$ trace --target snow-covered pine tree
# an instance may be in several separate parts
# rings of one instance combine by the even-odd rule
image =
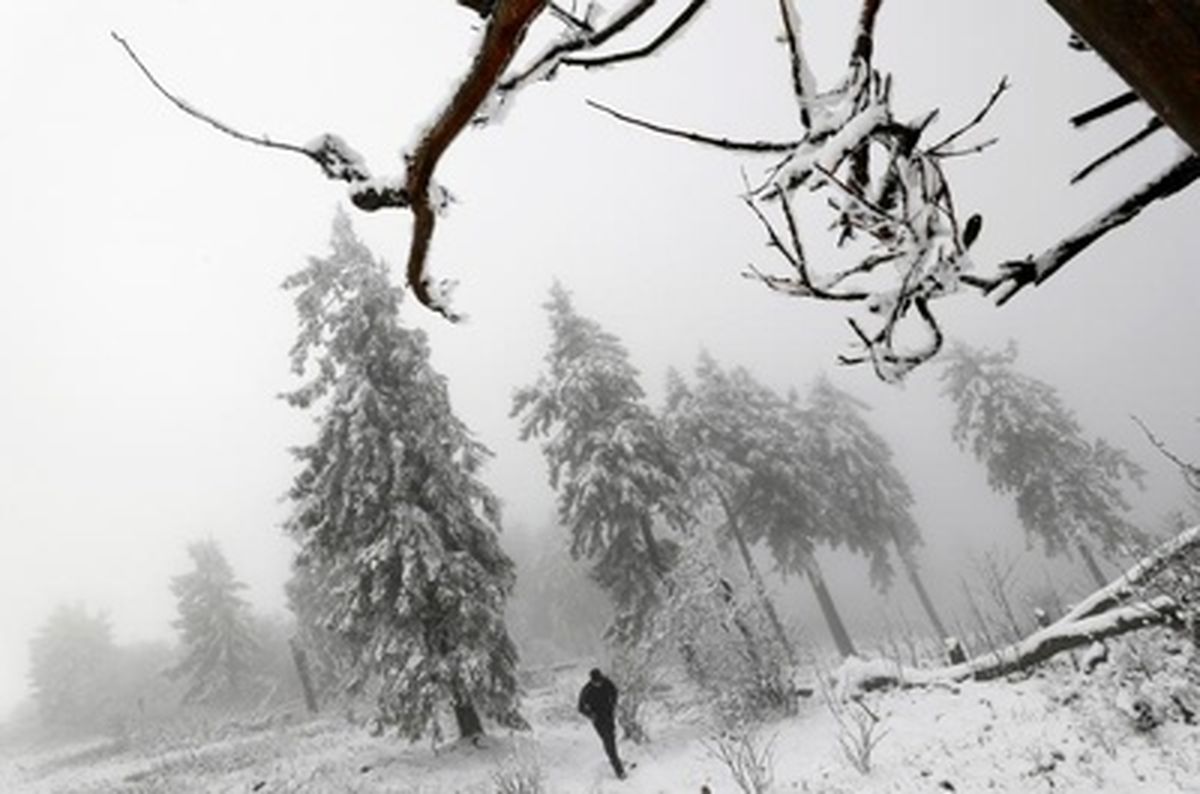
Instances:
[[[834,547],[843,543],[851,550],[870,559],[872,583],[884,590],[889,586],[893,574],[889,557],[889,546],[893,548],[939,638],[947,637],[944,625],[921,580],[915,550],[922,540],[911,511],[914,501],[909,485],[892,460],[893,454],[887,442],[867,421],[864,415],[870,406],[832,384],[828,377],[821,376],[814,383],[809,393],[806,412],[809,428],[808,461],[833,483],[828,490],[829,504],[823,519]]]
[[[375,694],[380,722],[413,739],[429,733],[440,737],[439,710],[449,705],[463,739],[482,733],[481,714],[511,727],[525,725],[518,712],[517,652],[504,624],[504,606],[514,584],[514,566],[497,542],[501,527],[498,500],[478,477],[489,452],[452,411],[445,379],[432,368],[425,335],[401,326],[398,314],[401,291],[391,285],[386,265],[375,259],[354,233],[347,217],[340,212],[333,223],[331,254],[315,258],[283,283],[295,296],[301,329],[291,354],[294,372],[310,379],[285,398],[299,409],[321,406],[318,438],[294,452],[303,465],[289,493],[294,508],[286,528],[299,545],[298,564],[317,567],[325,593],[319,623],[339,633],[351,650],[355,688],[369,687]]]
[[[664,417],[672,437],[684,456],[690,511],[695,516],[713,515],[720,522],[717,535],[723,546],[731,539],[782,650],[793,664],[796,660],[795,652],[767,592],[764,581],[751,552],[751,545],[772,533],[797,531],[796,506],[812,501],[817,493],[814,472],[802,459],[786,401],[758,381],[742,366],[726,371],[708,354],[702,353],[695,370],[695,385],[690,387],[678,372],[670,372]]]
[[[641,637],[647,618],[661,599],[660,587],[677,554],[677,543],[654,534],[657,521],[676,528],[682,523],[681,496],[683,481],[677,453],[655,414],[646,406],[637,371],[620,341],[596,322],[577,313],[566,290],[556,282],[546,305],[553,337],[546,359],[547,370],[534,384],[515,391],[511,415],[519,418],[521,439],[542,438],[551,486],[557,491],[559,520],[571,531],[571,556],[593,561],[593,577],[612,597],[616,613],[612,635],[621,642]]]
[[[341,694],[349,683],[352,665],[352,654],[350,645],[339,633],[324,623],[334,606],[330,600],[339,589],[332,581],[332,572],[311,560],[295,559],[293,563],[291,576],[285,584],[288,606],[295,617],[295,636],[291,642],[302,652],[315,698],[325,699]]]
[[[55,608],[30,641],[29,650],[29,676],[35,702],[42,724],[56,731],[86,731],[100,727],[107,710],[110,689],[107,685],[115,657],[115,650],[108,621],[102,613],[89,613],[81,604],[61,604]]]
[[[961,449],[968,449],[986,466],[989,485],[997,492],[1012,494],[1029,539],[1040,538],[1049,556],[1075,545],[1098,587],[1107,582],[1086,541],[1095,540],[1109,554],[1142,537],[1127,517],[1129,506],[1121,487],[1127,483],[1140,486],[1143,470],[1123,451],[1098,438],[1089,442],[1073,412],[1064,406],[1056,390],[1049,384],[1016,371],[1017,347],[1011,342],[1003,352],[977,350],[960,344],[948,353],[941,377],[944,392],[956,405],[956,418],[951,434]]]
[[[180,633],[183,657],[168,673],[171,678],[187,678],[188,687],[184,695],[184,702],[201,703],[234,703],[248,694],[256,684],[255,669],[259,648],[251,627],[251,616],[248,604],[239,594],[246,586],[236,578],[218,543],[210,539],[189,544],[188,551],[193,570],[173,578],[169,587],[176,598],[178,615],[173,624]]]

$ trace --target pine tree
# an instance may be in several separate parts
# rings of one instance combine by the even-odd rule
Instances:
[[[952,434],[960,448],[968,449],[986,466],[989,484],[996,492],[1013,494],[1029,540],[1039,538],[1051,557],[1074,544],[1099,587],[1107,583],[1086,541],[1095,540],[1109,554],[1141,536],[1127,517],[1129,506],[1121,487],[1128,482],[1140,486],[1143,470],[1122,451],[1099,438],[1089,442],[1073,412],[1065,407],[1053,386],[1014,370],[1017,348],[1012,342],[1003,352],[978,351],[961,344],[949,353],[942,375],[943,392],[953,400],[957,412]]]
[[[57,730],[87,730],[99,727],[108,708],[108,683],[115,655],[110,626],[104,615],[90,613],[80,604],[57,606],[30,641],[30,683],[41,720],[47,727]]]
[[[721,522],[718,537],[723,541],[732,540],[777,640],[791,662],[795,663],[795,653],[770,598],[751,551],[751,544],[773,532],[792,532],[796,529],[794,506],[812,498],[813,474],[799,456],[786,402],[740,367],[725,372],[709,355],[702,354],[695,371],[696,385],[691,388],[677,372],[670,373],[665,418],[676,444],[683,450],[688,477],[690,508],[693,515],[716,514]]]
[[[292,350],[293,369],[299,376],[313,370],[307,382],[286,397],[293,406],[306,409],[321,404],[317,441],[294,451],[303,466],[289,493],[294,509],[287,528],[300,547],[297,564],[314,568],[323,589],[317,621],[338,634],[350,649],[354,688],[374,691],[380,720],[412,740],[430,732],[439,737],[438,710],[450,706],[462,738],[482,733],[481,714],[510,726],[524,725],[518,713],[517,653],[503,622],[504,606],[514,584],[513,565],[496,541],[501,528],[498,501],[478,477],[489,452],[452,412],[445,379],[432,368],[425,335],[401,326],[398,314],[401,291],[391,285],[386,267],[356,238],[344,213],[333,223],[332,252],[327,258],[313,258],[283,286],[294,291],[302,330]]]
[[[294,658],[298,650],[302,653],[314,699],[338,695],[344,691],[350,680],[352,669],[352,649],[342,636],[324,622],[334,607],[330,600],[339,589],[332,579],[332,571],[323,568],[312,560],[297,559],[293,561],[292,575],[285,584],[288,606],[295,618],[295,636],[292,640]]]
[[[648,617],[661,599],[660,587],[678,552],[675,542],[655,536],[656,522],[678,527],[682,519],[680,495],[683,483],[678,457],[655,414],[646,406],[637,371],[620,341],[596,322],[577,313],[566,290],[556,283],[546,304],[553,338],[546,359],[547,371],[532,385],[516,391],[510,415],[520,418],[521,439],[542,438],[551,486],[558,492],[558,518],[571,531],[571,556],[593,561],[593,577],[612,597],[617,615],[612,632],[620,642],[640,637]]]
[[[248,604],[239,594],[246,586],[236,579],[228,562],[214,540],[192,543],[187,549],[194,569],[172,579],[170,587],[177,600],[178,618],[172,623],[180,633],[184,657],[169,673],[172,678],[188,678],[189,684],[184,696],[184,702],[211,703],[234,703],[250,692],[256,684],[255,668],[259,649],[251,627],[251,616]]]
[[[828,491],[830,502],[823,519],[834,546],[843,543],[852,551],[870,558],[872,582],[882,589],[889,587],[893,574],[888,547],[895,551],[928,617],[939,637],[947,637],[944,625],[922,582],[914,551],[922,541],[911,511],[914,501],[910,487],[892,461],[892,451],[886,440],[870,426],[863,415],[869,407],[822,376],[812,385],[807,404],[807,420],[810,428],[809,463],[819,469],[832,483]]]

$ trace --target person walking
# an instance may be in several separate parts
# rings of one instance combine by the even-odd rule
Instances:
[[[618,691],[614,683],[597,668],[593,668],[589,673],[589,679],[580,692],[578,703],[578,711],[590,720],[601,739],[605,751],[617,777],[622,780],[627,776],[617,752],[615,733],[615,714],[618,697]]]

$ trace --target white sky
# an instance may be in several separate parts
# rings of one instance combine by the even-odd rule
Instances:
[[[307,437],[308,422],[273,396],[291,385],[286,355],[296,323],[280,280],[326,247],[333,210],[344,194],[305,160],[240,144],[186,117],[155,94],[107,33],[125,34],[161,79],[199,107],[242,129],[300,143],[326,130],[342,134],[378,173],[398,170],[399,156],[462,72],[478,30],[473,16],[447,0],[355,0],[339,4],[273,0],[8,0],[0,6],[0,148],[7,156],[0,201],[0,713],[23,694],[28,636],[57,601],[79,599],[108,611],[121,641],[164,636],[174,611],[167,580],[186,566],[185,542],[208,534],[219,541],[263,608],[280,608],[289,549],[279,530],[292,463],[284,448]],[[866,370],[840,370],[833,362],[850,335],[836,310],[775,296],[738,275],[748,262],[774,268],[756,224],[738,201],[742,160],[625,128],[583,106],[589,96],[638,114],[736,136],[789,134],[787,74],[771,0],[715,0],[682,40],[652,61],[604,74],[569,73],[523,93],[503,124],[463,135],[438,177],[461,200],[439,227],[431,258],[434,271],[461,280],[455,302],[472,320],[453,327],[408,304],[406,319],[431,331],[436,365],[449,376],[457,409],[498,455],[488,476],[506,502],[510,524],[541,526],[551,503],[538,451],[518,444],[507,412],[511,391],[538,373],[547,340],[541,305],[554,275],[575,292],[578,306],[624,338],[656,396],[667,365],[689,369],[702,345],[726,362],[746,364],[773,386],[803,386],[822,368],[872,403],[914,485],[930,549],[930,569],[974,527],[1021,535],[988,497],[982,473],[948,446],[949,408],[936,400],[936,370],[919,371],[905,388],[882,386]],[[1120,86],[1096,59],[1066,49],[1066,30],[1039,1],[889,0],[881,15],[877,60],[896,75],[899,105],[913,115],[940,105],[945,130],[971,117],[1003,73],[1014,83],[981,134],[1000,134],[1001,145],[952,169],[960,212],[986,215],[976,258],[990,263],[1039,250],[1169,162],[1176,146],[1167,135],[1076,188],[1066,188],[1067,176],[1142,122],[1141,110],[1082,134],[1068,129],[1065,117],[1115,93]],[[1196,301],[1200,282],[1189,226],[1200,216],[1200,192],[1192,190],[1108,239],[1042,287],[1000,310],[971,295],[942,307],[949,335],[978,345],[1020,340],[1023,368],[1058,385],[1090,428],[1128,447],[1158,475],[1142,504],[1148,515],[1172,504],[1179,491],[1126,418],[1134,411],[1198,458]],[[852,3],[799,2],[818,79],[834,79],[848,51]],[[356,216],[357,228],[391,263],[403,260],[407,215]]]

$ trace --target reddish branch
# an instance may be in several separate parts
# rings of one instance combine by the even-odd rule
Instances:
[[[421,303],[452,320],[459,319],[436,293],[426,269],[436,218],[433,176],[443,155],[468,125],[481,116],[480,110],[494,92],[504,95],[530,80],[548,75],[561,63],[585,67],[601,66],[639,58],[653,52],[679,33],[692,20],[708,0],[691,0],[647,45],[631,50],[590,58],[576,57],[571,54],[594,49],[628,28],[656,4],[656,0],[635,0],[601,29],[595,29],[587,18],[581,19],[545,0],[456,0],[489,21],[470,68],[442,112],[418,142],[407,162],[404,179],[374,179],[357,153],[336,135],[324,135],[306,146],[284,143],[242,132],[201,111],[164,88],[122,37],[112,34],[151,84],[177,108],[230,136],[252,144],[299,154],[317,163],[328,178],[351,184],[350,200],[362,211],[405,207],[412,212],[414,220],[406,271],[408,285]],[[552,47],[528,68],[507,79],[502,79],[519,51],[531,22],[548,7],[574,31],[574,35]]]
[[[414,223],[406,272],[409,285],[420,302],[452,320],[458,319],[430,290],[431,285],[426,272],[426,261],[435,224],[435,209],[430,201],[429,192],[432,176],[441,157],[463,129],[468,125],[518,51],[529,25],[546,5],[546,0],[502,0],[495,9],[469,72],[456,91],[450,103],[421,140],[408,165],[406,185],[414,217]]]

